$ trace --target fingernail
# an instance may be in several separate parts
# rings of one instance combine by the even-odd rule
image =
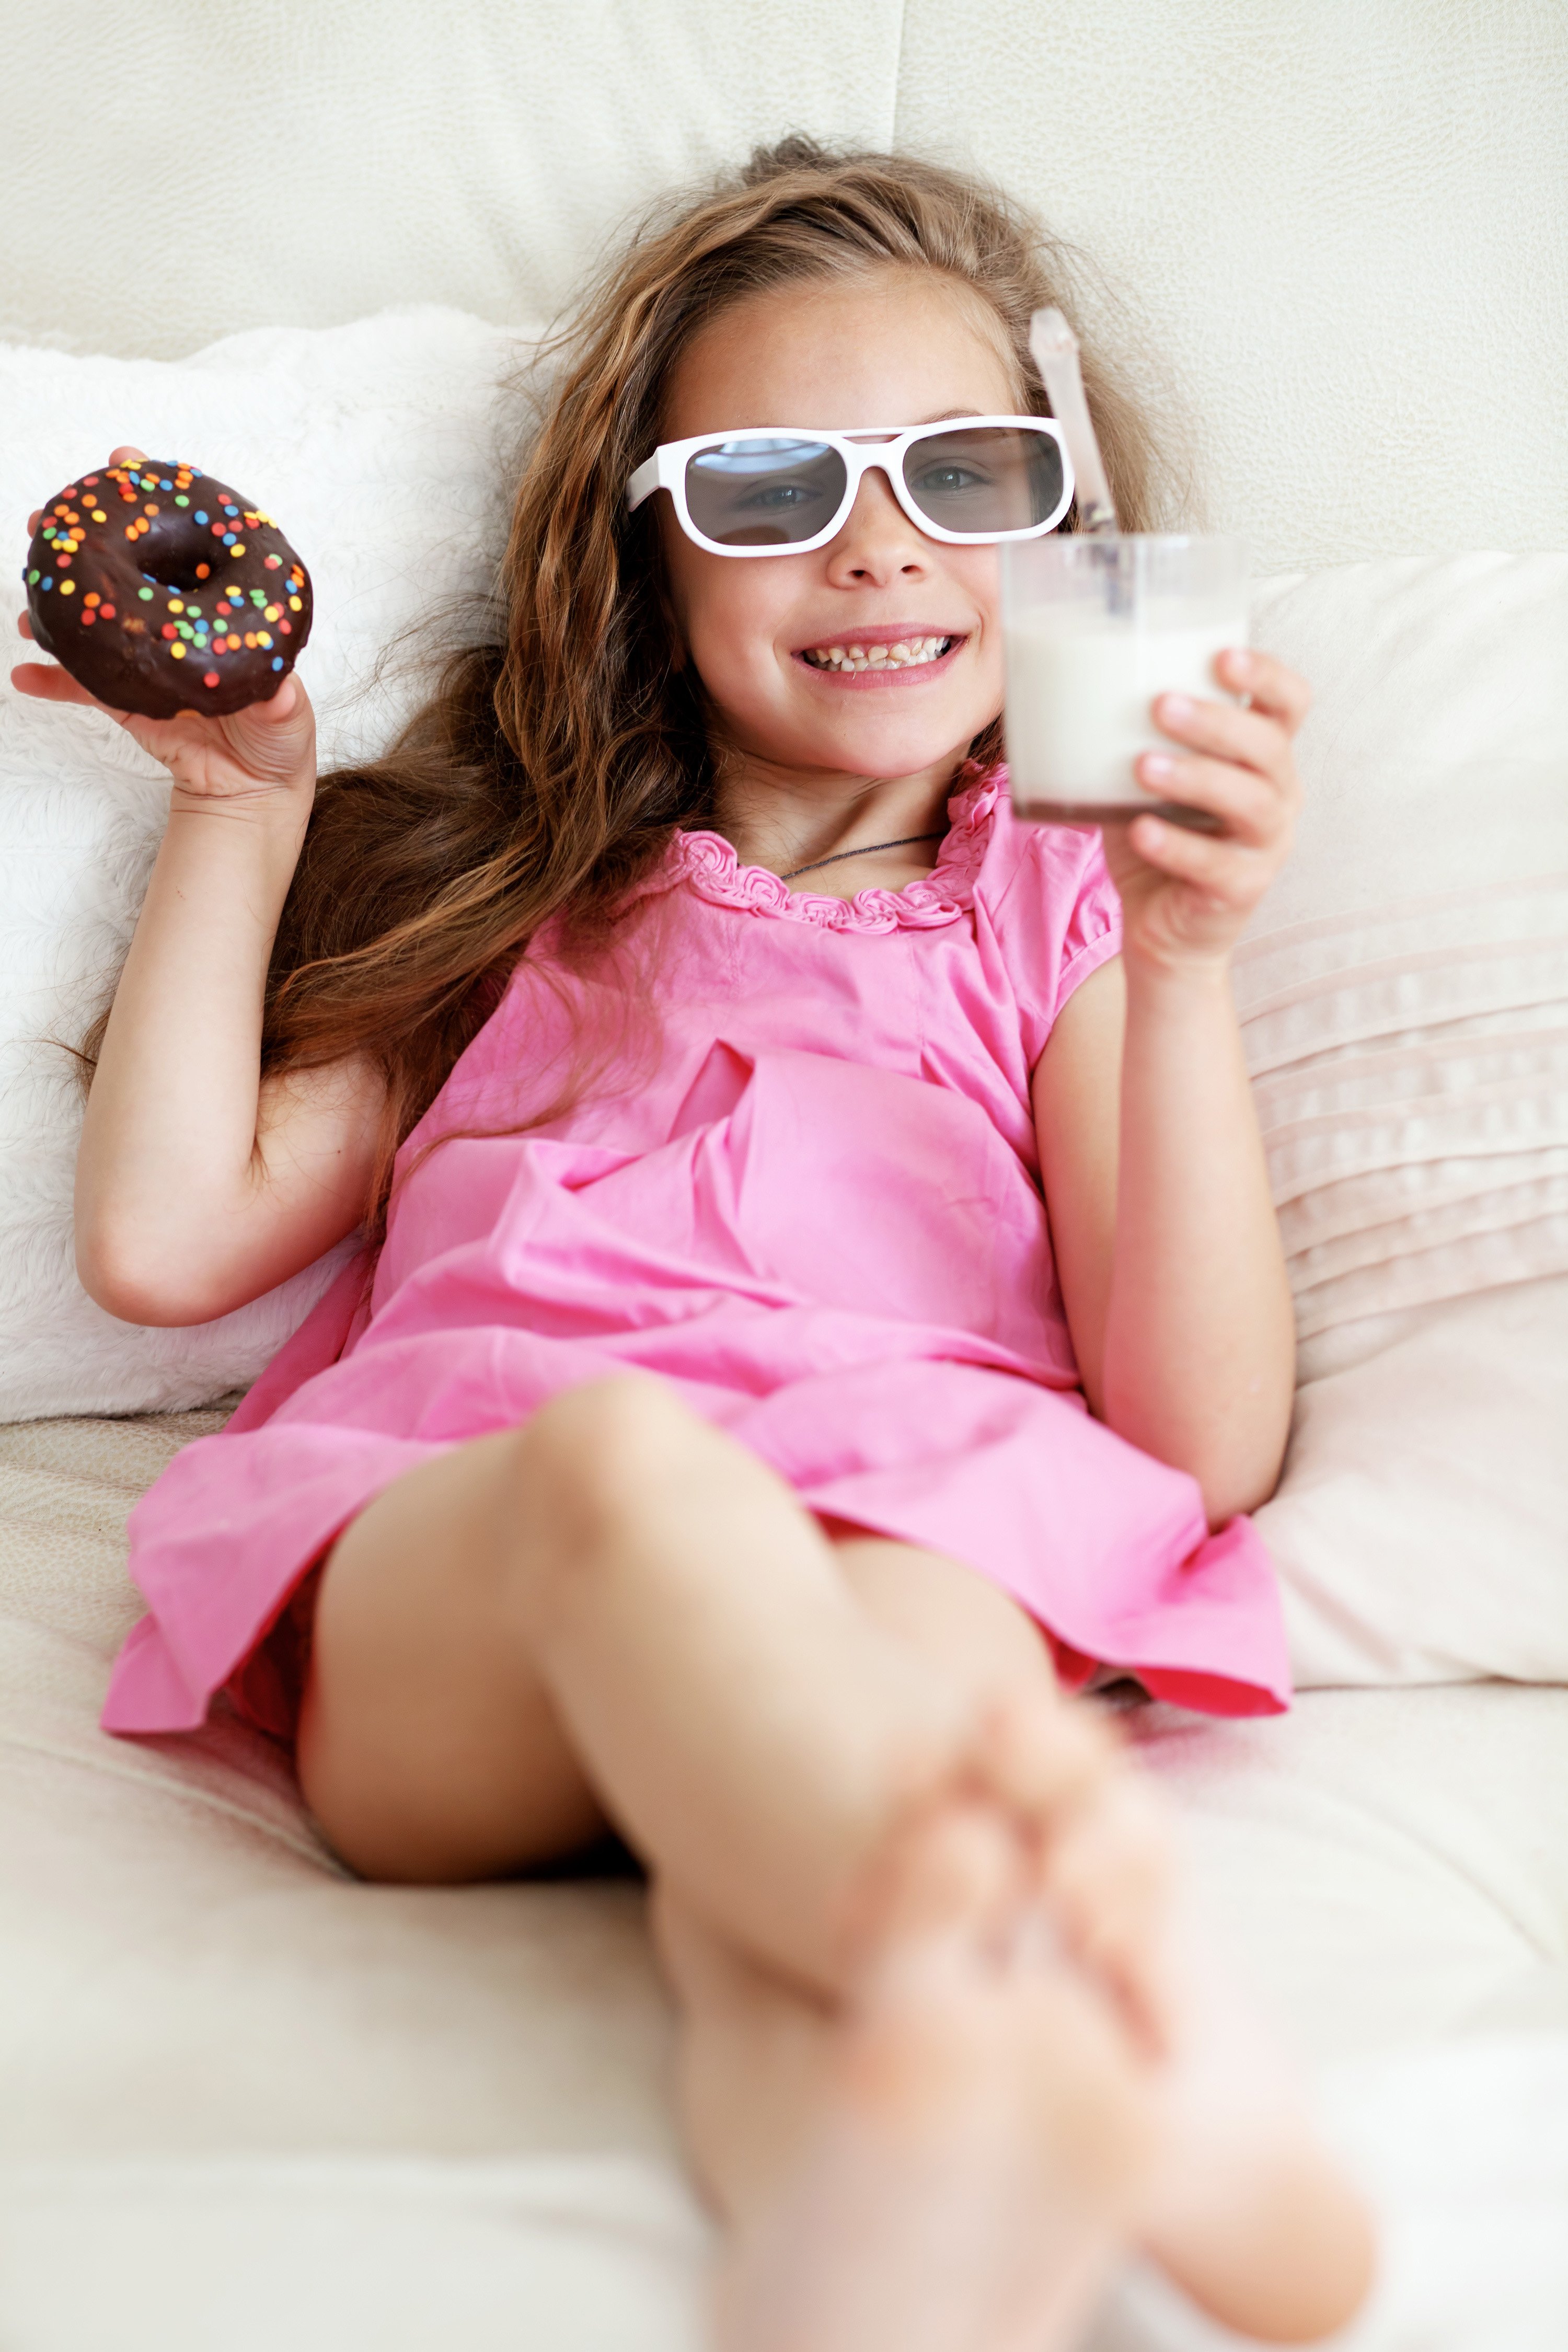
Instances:
[[[1228,651],[1226,657],[1233,676],[1247,678],[1254,675],[1255,665],[1251,655],[1244,649],[1233,648]]]
[[[1167,718],[1183,722],[1191,716],[1194,707],[1190,698],[1182,695],[1171,693],[1162,698],[1162,709]]]
[[[1143,777],[1151,781],[1164,782],[1174,776],[1176,764],[1173,758],[1158,752],[1150,752],[1142,755],[1140,761],[1140,771]]]

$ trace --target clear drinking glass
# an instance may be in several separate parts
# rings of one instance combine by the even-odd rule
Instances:
[[[1139,783],[1132,764],[1139,752],[1171,746],[1153,721],[1150,703],[1166,690],[1227,700],[1212,667],[1218,652],[1247,643],[1247,558],[1244,543],[1234,538],[1169,534],[1058,535],[1003,545],[1003,585],[1006,676],[1005,733],[1014,809],[1026,820],[1102,824],[1152,812],[1204,830],[1214,829],[1208,816],[1160,800]]]

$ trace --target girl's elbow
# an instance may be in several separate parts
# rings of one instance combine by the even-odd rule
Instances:
[[[77,1228],[75,1253],[77,1276],[87,1295],[108,1314],[125,1323],[152,1328],[181,1328],[211,1320],[225,1309],[208,1299],[200,1280],[200,1270],[186,1264],[177,1270],[142,1242],[92,1225]]]
[[[1237,1517],[1255,1512],[1270,1500],[1277,1490],[1283,1467],[1287,1437],[1283,1433],[1277,1441],[1235,1456],[1191,1465],[1201,1490],[1205,1516],[1211,1533],[1218,1530]]]

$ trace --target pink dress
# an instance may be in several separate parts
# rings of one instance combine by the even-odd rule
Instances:
[[[574,972],[536,943],[400,1156],[401,1181],[368,1301],[352,1267],[277,1358],[225,1430],[183,1449],[132,1515],[132,1570],[150,1606],[119,1657],[103,1720],[115,1732],[194,1727],[226,1685],[247,1715],[287,1736],[293,1700],[267,1638],[338,1533],[391,1480],[461,1441],[520,1423],[553,1394],[620,1368],[651,1371],[776,1468],[814,1513],[949,1555],[1005,1588],[1042,1624],[1070,1685],[1109,1664],[1173,1701],[1228,1715],[1274,1711],[1289,1702],[1287,1649],[1269,1559],[1245,1518],[1208,1535],[1196,1483],[1114,1436],[1085,1409],[1054,1269],[1031,1111],[1029,1080],[1062,1003],[1120,945],[1120,906],[1093,834],[1015,824],[1000,772],[967,772],[936,867],[902,891],[865,890],[852,901],[791,889],[707,831],[679,835],[605,965]]]

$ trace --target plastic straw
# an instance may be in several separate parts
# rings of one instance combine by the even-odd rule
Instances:
[[[1054,416],[1060,426],[1074,473],[1080,530],[1092,535],[1117,531],[1118,523],[1106,472],[1091,421],[1081,379],[1079,341],[1062,312],[1054,307],[1037,311],[1030,320],[1029,347],[1045,385]]]

